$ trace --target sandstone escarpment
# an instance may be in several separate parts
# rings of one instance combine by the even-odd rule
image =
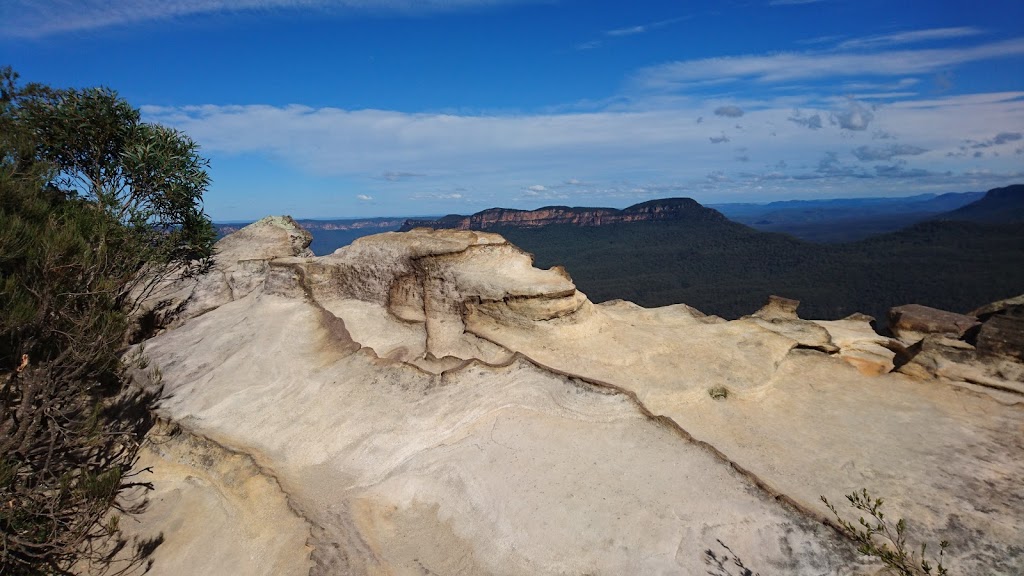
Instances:
[[[160,415],[238,459],[241,478],[251,471],[287,503],[245,518],[258,524],[282,519],[282,539],[309,542],[294,562],[295,546],[275,548],[240,573],[271,573],[283,564],[316,574],[704,574],[703,551],[722,541],[764,574],[870,574],[840,535],[823,522],[830,516],[818,496],[842,501],[842,495],[863,487],[887,498],[890,513],[911,518],[914,536],[923,541],[951,540],[953,561],[967,573],[1014,573],[1024,569],[1018,534],[1024,533],[1024,503],[1016,496],[1024,469],[1024,412],[1019,395],[930,374],[921,377],[891,370],[901,343],[875,334],[865,317],[818,323],[798,318],[795,303],[778,298],[750,317],[728,322],[681,305],[648,310],[627,302],[590,303],[563,269],[535,270],[529,256],[494,233],[421,229],[367,237],[320,259],[289,253],[246,269],[246,289],[146,342],[146,354],[162,370],[167,394]],[[179,546],[156,549],[155,574],[181,573],[180,550],[188,548],[191,573],[212,573],[225,555],[243,556],[245,539],[216,539],[183,527],[167,515],[142,516],[138,531],[160,530]],[[184,498],[192,492],[180,454],[152,451],[153,468]],[[217,265],[225,281],[250,255],[224,250]],[[228,468],[202,478],[229,495],[236,478]],[[230,511],[232,506],[196,496],[195,515],[202,502]]]
[[[584,208],[561,206],[553,206],[532,210],[523,210],[496,208],[485,210],[469,216],[451,215],[435,220],[407,220],[399,230],[403,232],[419,227],[439,229],[482,230],[503,226],[530,228],[561,224],[581,226],[598,226],[630,222],[677,220],[708,221],[726,221],[725,217],[716,211],[702,206],[694,200],[687,198],[671,198],[646,202],[620,210],[609,208]]]

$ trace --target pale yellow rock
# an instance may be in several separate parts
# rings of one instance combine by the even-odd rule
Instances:
[[[753,323],[763,328],[777,333],[795,341],[799,347],[816,349],[831,353],[836,352],[840,349],[833,343],[829,332],[821,326],[811,321],[800,319],[797,313],[799,301],[772,295],[767,304],[751,315],[741,319]]]
[[[197,278],[173,274],[156,285],[143,301],[135,316],[142,317],[148,314],[154,316],[156,324],[166,328],[175,326],[233,300],[240,298],[261,287],[269,270],[268,261],[286,257],[312,258],[313,254],[308,248],[313,237],[289,216],[268,216],[218,241],[214,246],[212,264],[208,273]]]
[[[680,305],[650,310],[622,301],[593,306],[562,269],[535,270],[527,255],[495,234],[418,230],[366,237],[328,257],[272,259],[253,290],[147,342],[146,353],[162,369],[169,396],[160,406],[162,416],[249,459],[286,494],[289,507],[274,514],[297,523],[282,538],[311,535],[313,574],[706,574],[702,553],[721,539],[761,574],[855,574],[876,569],[859,565],[852,547],[819,521],[829,516],[818,496],[842,503],[844,494],[863,487],[887,499],[887,514],[909,518],[914,542],[952,540],[951,558],[963,573],[1012,573],[1024,571],[1018,536],[1024,532],[1024,502],[1016,497],[1024,468],[1023,405],[933,380],[888,373],[890,344],[861,320],[813,323],[781,313],[728,322]],[[187,569],[175,548],[160,546],[153,565]],[[226,556],[242,554],[246,544],[226,538],[216,543]],[[142,527],[157,530],[168,518],[142,516]],[[213,561],[197,551],[192,574]],[[180,469],[171,459],[163,473],[173,482]],[[728,397],[715,401],[707,391],[723,387]],[[276,549],[282,562],[297,551]],[[180,529],[165,528],[169,543]]]
[[[144,572],[145,564],[137,565],[130,573],[156,576],[190,574],[242,574],[254,576],[307,575],[311,566],[310,525],[292,511],[276,479],[260,470],[247,455],[227,451],[208,440],[194,436],[187,432],[160,426],[152,432],[135,468],[145,471],[134,480],[153,483],[153,491],[135,491],[126,498],[131,503],[143,497],[148,501],[140,523],[135,516],[122,516],[120,524],[122,535],[133,544],[149,541],[155,544],[152,569]]]
[[[866,375],[879,375],[891,372],[894,368],[895,353],[892,349],[896,344],[890,339],[875,333],[867,319],[848,319],[833,321],[815,321],[816,324],[822,327],[829,333],[831,340],[839,349],[839,356]]]
[[[993,357],[979,358],[975,347],[965,342],[940,335],[931,334],[924,337],[917,345],[921,350],[908,363],[900,367],[900,372],[923,380],[937,378],[954,382],[977,385],[987,389],[1014,393],[1024,395],[1024,365],[1009,358]]]

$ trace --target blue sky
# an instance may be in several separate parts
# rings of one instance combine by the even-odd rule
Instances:
[[[216,220],[251,219],[273,213],[316,218],[467,213],[494,206],[529,208],[557,204],[621,207],[657,197],[688,196],[709,203],[983,190],[1024,180],[1024,3],[1019,0],[954,1],[806,0],[693,1],[457,0],[0,0],[0,64],[11,64],[25,79],[60,86],[109,85],[143,110],[145,119],[178,127],[198,142],[211,162],[207,210]]]

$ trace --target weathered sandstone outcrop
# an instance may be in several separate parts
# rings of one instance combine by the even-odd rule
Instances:
[[[895,336],[909,345],[920,341],[926,336],[932,334],[942,335],[959,338],[981,324],[976,317],[941,310],[917,304],[910,304],[892,308],[889,312],[890,328]]]
[[[937,378],[971,386],[981,386],[989,389],[1014,393],[1024,393],[1024,295],[983,306],[968,315],[946,313],[936,314],[929,309],[922,315],[932,318],[932,322],[918,322],[918,326],[927,328],[927,332],[915,334],[910,340],[913,344],[900,351],[901,360],[899,371],[923,379]],[[911,308],[903,305],[900,309]]]
[[[650,201],[634,205],[621,210],[609,208],[585,208],[561,206],[551,206],[533,210],[524,210],[497,208],[485,210],[469,216],[451,215],[435,220],[407,220],[399,230],[404,232],[419,227],[439,229],[484,230],[500,226],[531,228],[560,224],[569,224],[579,226],[599,226],[627,222],[678,220],[682,219],[724,221],[725,217],[715,210],[702,206],[691,198],[671,198]]]
[[[165,328],[172,327],[248,294],[261,284],[271,260],[291,256],[312,257],[313,253],[308,249],[313,237],[288,216],[278,217],[271,216],[262,219],[218,241],[215,248],[217,256],[209,272],[197,278],[170,278],[156,287],[143,304],[139,315],[143,324]]]
[[[1018,573],[1024,570],[1024,503],[1018,495],[1024,468],[1024,392],[958,383],[933,371],[914,375],[891,370],[906,351],[900,343],[875,334],[865,316],[824,323],[799,319],[795,302],[776,298],[751,317],[729,322],[680,305],[648,310],[622,300],[595,305],[577,290],[564,269],[535,270],[530,256],[493,233],[420,229],[365,237],[327,257],[297,254],[292,243],[278,258],[228,242],[219,256],[215,280],[201,280],[178,311],[190,319],[146,342],[146,353],[161,370],[166,393],[159,413],[181,432],[176,445],[155,444],[145,456],[155,473],[157,506],[131,526],[140,535],[162,531],[167,541],[154,552],[153,574],[704,574],[703,551],[722,541],[763,574],[872,574],[878,567],[860,564],[849,542],[830,526],[821,494],[835,501],[863,486],[886,499],[887,513],[908,518],[914,541],[951,540],[951,561],[965,573]],[[210,513],[222,538],[194,520]],[[277,233],[271,226],[241,232],[261,237]],[[729,390],[724,401],[711,398],[713,387]],[[264,539],[271,527],[279,532],[273,544]]]
[[[982,325],[976,338],[979,354],[1004,357],[1024,363],[1024,295],[1015,298],[999,301],[975,310],[970,314],[982,320]]]

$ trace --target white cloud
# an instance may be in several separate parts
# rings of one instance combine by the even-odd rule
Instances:
[[[803,52],[709,58],[675,62],[641,69],[634,77],[635,84],[641,88],[651,90],[672,90],[701,85],[722,84],[740,81],[753,81],[763,83],[775,83],[805,79],[819,79],[845,77],[870,77],[901,76],[934,72],[968,62],[1024,55],[1024,39],[1019,38],[964,48],[897,50],[869,53]]]
[[[144,119],[180,128],[202,145],[202,153],[211,156],[215,183],[220,159],[236,156],[283,163],[316,179],[342,178],[362,187],[364,194],[384,203],[402,198],[453,200],[486,206],[507,204],[510,199],[562,199],[583,204],[607,203],[608,199],[637,199],[641,187],[650,198],[662,195],[741,194],[745,184],[767,187],[760,194],[792,195],[815,184],[869,195],[879,190],[868,185],[873,178],[887,178],[887,191],[905,183],[907,191],[958,186],[973,189],[1008,183],[1005,175],[1020,173],[1019,157],[1011,153],[1020,143],[1010,126],[1024,126],[1024,91],[891,102],[874,108],[846,98],[817,104],[792,99],[735,101],[745,112],[742,132],[734,129],[734,120],[713,115],[720,102],[674,101],[673,106],[651,110],[519,115],[465,115],[260,105],[239,106],[143,107]],[[981,158],[946,156],[960,151],[965,141],[1000,143],[1009,153]],[[834,153],[824,164],[808,166],[807,158],[819,158],[826,150]],[[714,171],[730,181],[718,188],[706,175]],[[895,147],[879,146],[878,134],[888,135]],[[398,175],[429,174],[429,178],[405,178]],[[460,188],[477,191],[470,197],[456,190]],[[982,182],[976,170],[988,169]],[[425,181],[435,190],[423,190]]]
[[[505,4],[524,0],[4,0],[0,5],[0,35],[24,37],[35,37],[64,32],[99,28],[201,14],[279,9],[305,9],[376,12],[419,13],[437,11],[448,11],[483,6]]]
[[[373,199],[370,195],[360,194],[356,196],[357,199],[361,201],[372,201]]]
[[[843,129],[857,131],[865,131],[874,117],[873,111],[856,101],[850,100],[845,110],[838,111],[833,113],[831,117],[832,122],[837,124]]]

